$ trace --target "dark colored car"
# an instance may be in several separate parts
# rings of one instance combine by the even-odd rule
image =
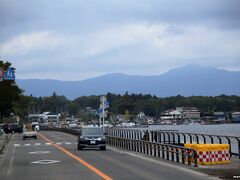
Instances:
[[[78,150],[83,150],[83,148],[100,148],[100,150],[106,150],[106,141],[102,128],[98,127],[82,127],[78,136]]]
[[[22,126],[17,123],[13,123],[15,124],[9,124],[9,132],[12,133],[16,133],[14,132],[21,133],[23,132],[23,126]]]

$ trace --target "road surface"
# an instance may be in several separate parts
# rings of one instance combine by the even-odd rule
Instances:
[[[91,149],[80,151],[77,150],[76,140],[77,140],[76,136],[61,132],[41,131],[38,136],[38,140],[32,139],[22,140],[22,134],[14,134],[11,140],[5,150],[5,154],[1,155],[2,161],[0,164],[0,179],[9,180],[50,180],[54,179],[61,180],[74,180],[117,179],[121,180],[134,179],[140,180],[143,179],[155,180],[176,179],[192,180],[194,179],[199,180],[214,179],[213,177],[193,171],[178,165],[179,164],[174,165],[161,161],[157,161],[150,159],[131,153],[124,152],[107,146],[107,151],[101,151],[97,149]]]

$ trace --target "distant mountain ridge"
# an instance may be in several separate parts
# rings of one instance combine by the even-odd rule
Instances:
[[[22,80],[18,79],[17,82],[20,88],[24,89],[26,95],[41,96],[50,96],[54,91],[59,95],[63,95],[70,99],[74,99],[84,95],[101,95],[109,92],[118,94],[122,94],[128,91],[128,93],[135,93],[150,94],[162,97],[174,96],[179,94],[185,96],[199,95],[206,96],[214,96],[222,94],[229,95],[240,95],[240,72],[235,72],[206,67],[202,67],[194,65],[190,65],[178,68],[177,68],[158,76],[145,76],[129,75],[118,73],[108,74],[94,78],[80,81],[78,81],[43,80],[35,79]]]

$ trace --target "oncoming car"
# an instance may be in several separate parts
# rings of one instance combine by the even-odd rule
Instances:
[[[23,140],[25,140],[27,138],[32,138],[37,139],[37,132],[35,130],[34,131],[32,126],[29,122],[27,125],[26,124],[23,132]]]
[[[37,132],[35,131],[24,131],[23,134],[23,140],[25,140],[27,138],[32,138],[37,139]]]
[[[78,147],[77,145],[78,150],[83,150],[83,148],[100,148],[100,150],[106,150],[106,141],[102,128],[98,127],[82,127],[78,136],[78,141],[77,139]]]

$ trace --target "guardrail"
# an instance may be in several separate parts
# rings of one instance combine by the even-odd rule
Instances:
[[[64,128],[51,127],[47,126],[40,126],[40,130],[45,131],[56,131],[63,132],[75,135],[78,135],[79,134],[79,130],[76,129]]]
[[[189,133],[185,133],[179,132],[175,130],[162,130],[152,131],[144,130],[130,129],[114,128],[110,128],[112,129],[108,129],[108,134],[112,136],[126,138],[128,139],[141,140],[143,139],[152,142],[156,142],[166,144],[180,145],[183,146],[183,144],[190,143],[205,144],[209,143],[210,144],[229,144],[230,148],[230,155],[232,156],[236,156],[240,158],[240,137],[232,136],[215,135],[205,134]]]
[[[173,161],[184,164],[193,165],[195,166],[193,167],[198,167],[197,154],[196,150],[189,148],[185,148],[181,146],[169,145],[152,142],[140,140],[136,140],[123,138],[108,136],[107,137],[107,144],[114,146],[118,148],[123,149],[130,151],[134,151],[142,154],[146,154],[152,156],[168,160]]]

